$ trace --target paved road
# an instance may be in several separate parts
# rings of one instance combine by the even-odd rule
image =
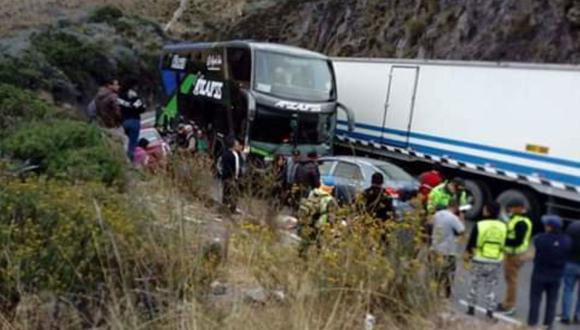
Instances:
[[[525,324],[527,319],[529,306],[529,295],[531,276],[533,265],[531,261],[526,263],[519,275],[519,281],[517,305],[517,314],[512,318],[519,320]],[[456,281],[454,291],[454,297],[457,307],[463,310],[467,309],[458,302],[462,299],[464,300],[467,296],[468,284],[469,279],[468,274],[463,267],[461,261],[456,274]],[[502,272],[500,283],[496,291],[498,299],[502,299],[504,297],[505,289],[506,288],[504,278]],[[565,326],[556,321],[554,329],[559,330],[580,329],[580,326],[576,325],[570,326]],[[561,302],[561,298],[558,301],[558,315],[560,314]],[[543,312],[544,308],[542,305],[540,321],[543,321]],[[471,228],[473,224],[471,223],[467,226]],[[562,295],[561,293],[559,299]]]

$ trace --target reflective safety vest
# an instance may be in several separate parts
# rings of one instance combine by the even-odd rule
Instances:
[[[520,254],[526,252],[528,249],[531,241],[532,233],[532,223],[530,219],[524,216],[520,215],[515,215],[507,222],[508,232],[508,239],[515,239],[516,235],[515,228],[518,224],[524,222],[527,226],[527,230],[523,242],[519,246],[515,247],[506,246],[505,252],[509,254]]]
[[[508,230],[506,224],[499,220],[487,219],[489,220],[482,220],[477,223],[477,231],[478,233],[476,246],[474,256],[474,260],[488,262],[499,262],[503,260],[504,256],[505,243],[508,235]]]
[[[433,213],[441,209],[446,209],[454,195],[448,192],[446,188],[448,181],[446,181],[433,188],[429,194],[428,203],[428,211]],[[459,197],[460,206],[467,205],[467,195],[464,190]]]

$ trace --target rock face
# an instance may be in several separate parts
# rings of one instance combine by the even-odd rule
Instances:
[[[47,27],[22,30],[4,39],[0,39],[0,80],[23,88],[48,91],[58,103],[85,104],[89,102],[101,82],[109,77],[116,77],[122,80],[128,78],[135,80],[142,86],[146,95],[158,95],[157,69],[160,50],[167,39],[160,27],[156,24],[138,17],[126,16],[120,11],[110,7],[105,7],[90,14],[78,17],[73,20],[61,20],[57,24]]]
[[[240,13],[227,17],[201,32],[197,29],[194,37],[207,40],[252,39],[286,43],[313,49],[330,55],[347,56],[425,58],[443,59],[580,63],[580,0],[574,0],[405,0],[255,0],[245,2]]]

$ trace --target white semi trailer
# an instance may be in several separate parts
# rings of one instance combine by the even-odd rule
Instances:
[[[580,110],[580,66],[416,60],[334,58],[333,63],[336,75],[339,102],[350,108],[356,115],[356,126],[354,132],[347,132],[345,118],[339,118],[337,134],[338,144],[364,154],[409,162],[410,167],[425,168],[425,163],[440,164],[448,177],[458,175],[468,179],[467,188],[471,195],[473,207],[468,216],[477,216],[486,200],[497,199],[502,205],[512,198],[523,198],[528,205],[531,214],[537,218],[542,212],[557,212],[569,219],[580,218]]]

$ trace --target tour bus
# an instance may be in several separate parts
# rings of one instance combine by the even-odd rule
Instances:
[[[176,44],[164,47],[160,65],[164,87],[168,100],[160,117],[160,122],[169,123],[182,119],[193,122],[207,133],[214,153],[222,151],[224,138],[228,136],[235,136],[244,144],[250,156],[256,159],[267,160],[278,154],[287,156],[298,149],[303,155],[314,151],[321,155],[331,154],[336,126],[337,108],[343,108],[350,128],[354,127],[354,117],[348,109],[337,103],[337,92],[332,60],[321,54],[298,48],[276,44],[247,41],[231,41],[229,42]]]

